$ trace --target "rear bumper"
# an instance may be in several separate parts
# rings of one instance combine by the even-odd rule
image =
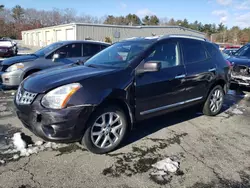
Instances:
[[[11,87],[15,87],[19,85],[21,83],[22,79],[23,71],[21,70],[16,70],[18,71],[8,72],[0,72],[0,82],[5,86]]]
[[[27,128],[36,135],[46,141],[61,142],[72,142],[80,140],[85,130],[87,121],[94,108],[93,106],[89,106],[73,107],[60,110],[52,110],[46,109],[40,105],[40,100],[37,99],[34,104],[30,105],[17,105],[15,102],[16,108],[16,112],[18,117],[26,128]]]

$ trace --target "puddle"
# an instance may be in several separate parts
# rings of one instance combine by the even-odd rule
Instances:
[[[53,151],[57,151],[60,153],[55,155],[57,156],[60,156],[66,154],[70,154],[70,153],[78,151],[78,150],[83,151],[87,151],[87,149],[85,149],[80,146],[76,144],[71,144],[61,147],[57,148],[59,149],[53,149]]]

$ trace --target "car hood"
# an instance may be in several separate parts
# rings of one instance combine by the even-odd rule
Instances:
[[[57,68],[51,69],[37,73],[32,75],[22,83],[24,89],[31,92],[38,93],[44,93],[54,88],[67,84],[79,82],[83,81],[83,80],[91,77],[103,75],[112,72],[117,71],[116,69],[102,68],[94,68],[81,65],[82,66],[64,66]]]
[[[250,59],[244,56],[231,56],[231,57],[227,59],[233,64],[239,65],[243,65],[250,66]]]
[[[37,56],[31,55],[24,55],[22,56],[17,56],[6,59],[2,61],[2,65],[8,65],[8,66],[12,65],[16,63],[29,61],[29,62],[34,60],[38,58]]]

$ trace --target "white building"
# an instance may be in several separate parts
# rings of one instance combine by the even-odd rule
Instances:
[[[36,29],[32,30],[22,31],[22,39],[24,44],[28,46],[32,46],[41,47],[45,46],[54,42],[66,40],[82,40],[91,39],[101,41],[105,41],[105,37],[109,37],[113,43],[122,40],[126,38],[137,37],[141,37],[157,35],[174,34],[183,34],[202,37],[205,37],[205,34],[197,31],[178,26],[130,26],[112,25],[98,24],[76,23],[70,23],[72,24],[67,24]]]

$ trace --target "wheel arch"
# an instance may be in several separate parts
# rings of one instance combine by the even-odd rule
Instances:
[[[223,89],[225,95],[227,92],[227,86],[226,81],[222,79],[219,79],[217,80],[213,83],[209,89],[209,93],[215,86],[220,85]]]
[[[42,70],[38,68],[34,68],[36,69],[31,69],[24,73],[23,78],[24,79],[30,75],[32,73],[34,73]]]
[[[120,107],[124,112],[128,122],[130,130],[131,129],[133,128],[134,121],[134,117],[133,112],[130,106],[125,99],[119,98],[108,97],[108,99],[107,97],[104,101],[103,100],[101,104],[99,104],[97,108],[99,108],[103,106],[110,105],[114,105]]]

